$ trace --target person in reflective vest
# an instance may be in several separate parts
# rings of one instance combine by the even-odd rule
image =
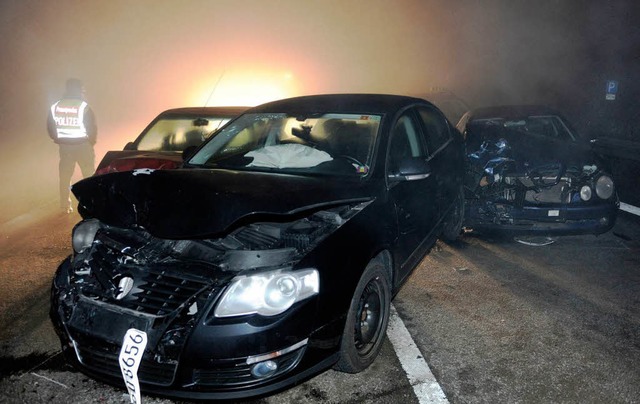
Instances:
[[[95,155],[94,148],[97,138],[97,128],[95,116],[92,110],[84,99],[85,90],[82,82],[77,79],[69,79],[66,83],[66,89],[63,98],[53,104],[50,108],[47,125],[49,136],[59,147],[59,192],[61,209],[67,213],[72,212],[70,193],[70,182],[77,163],[80,168],[83,178],[91,176],[95,169]]]

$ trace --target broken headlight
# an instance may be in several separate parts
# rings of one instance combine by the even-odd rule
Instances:
[[[595,186],[595,190],[598,197],[602,199],[609,199],[613,195],[614,191],[614,185],[613,181],[610,177],[606,175],[601,175],[596,181]]]
[[[269,316],[277,315],[287,310],[295,303],[317,294],[319,290],[319,275],[316,269],[307,269],[296,271],[281,270],[250,275],[245,275],[234,278],[218,304],[214,313],[216,317],[227,317],[254,314]]]
[[[75,252],[78,253],[91,245],[98,230],[102,227],[99,221],[95,219],[91,219],[89,220],[83,221],[76,225],[73,230],[72,235],[72,245]]]

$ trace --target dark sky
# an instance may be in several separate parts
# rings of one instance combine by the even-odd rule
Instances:
[[[573,114],[604,98],[605,80],[619,80],[621,94],[637,94],[640,47],[638,7],[635,0],[600,1],[524,0],[443,1],[417,0],[134,0],[60,0],[54,1],[0,0],[0,88],[4,96],[0,101],[0,198],[6,206],[23,193],[41,199],[55,194],[57,175],[57,150],[45,133],[47,107],[61,95],[67,77],[82,78],[99,124],[98,160],[106,150],[123,147],[162,109],[184,106],[238,104],[252,105],[273,99],[303,94],[335,92],[376,92],[418,94],[434,86],[447,87],[472,104],[541,102],[565,108]]]

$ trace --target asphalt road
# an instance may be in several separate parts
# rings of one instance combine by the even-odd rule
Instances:
[[[602,236],[565,237],[545,247],[526,246],[509,240],[492,239],[468,233],[455,245],[439,244],[421,263],[393,302],[399,316],[450,403],[633,403],[640,400],[640,218],[622,211],[614,230]],[[107,403],[127,403],[125,392],[92,380],[65,365],[59,354],[59,344],[47,317],[49,284],[57,265],[70,251],[69,234],[79,216],[54,214],[40,216],[28,225],[0,234],[0,402]],[[394,345],[386,340],[381,355],[369,369],[358,375],[343,374],[331,370],[287,391],[253,402],[264,403],[424,403],[429,401],[416,394]],[[168,403],[173,401],[143,396],[144,403]]]

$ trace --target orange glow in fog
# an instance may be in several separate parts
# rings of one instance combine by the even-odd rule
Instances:
[[[298,95],[299,91],[299,86],[294,75],[290,72],[286,71],[275,72],[271,71],[248,71],[227,71],[201,79],[194,80],[194,86],[187,99],[187,105],[200,106],[255,106],[266,102]]]

